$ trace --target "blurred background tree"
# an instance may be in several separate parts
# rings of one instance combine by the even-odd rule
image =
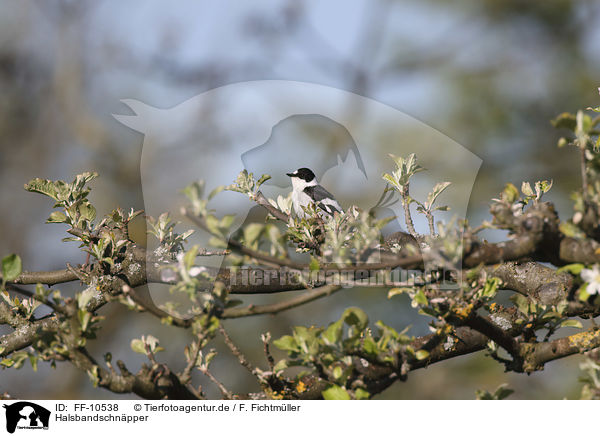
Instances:
[[[143,208],[139,166],[143,137],[116,122],[110,115],[127,111],[118,100],[132,97],[158,107],[170,107],[204,91],[238,81],[273,79],[307,81],[344,89],[386,103],[438,129],[479,156],[484,161],[472,193],[469,217],[475,223],[487,217],[487,202],[501,190],[503,183],[555,179],[549,199],[556,203],[562,218],[571,215],[567,194],[578,186],[577,154],[555,147],[559,135],[548,122],[559,113],[597,105],[600,67],[600,3],[593,1],[468,0],[450,3],[439,1],[373,1],[181,2],[167,7],[163,2],[71,1],[67,0],[37,1],[3,2],[0,17],[0,184],[5,211],[0,215],[0,253],[20,253],[28,270],[60,269],[66,262],[83,263],[81,252],[60,242],[65,232],[58,226],[43,225],[49,209],[46,200],[27,194],[21,186],[33,177],[71,180],[74,174],[93,169],[101,174],[91,195],[100,215],[117,206]],[[418,371],[383,394],[381,398],[473,398],[476,388],[492,389],[503,381],[519,386],[512,398],[559,398],[575,396],[580,388],[576,381],[578,357],[562,360],[531,376],[503,374],[501,367],[479,353]],[[259,345],[259,337],[239,339],[249,331],[272,331],[274,338],[285,333],[291,324],[323,324],[337,317],[347,305],[360,305],[375,319],[392,315],[414,325],[413,334],[425,333],[425,323],[408,307],[384,305],[365,290],[355,289],[314,304],[309,315],[302,308],[273,318],[240,320],[237,342]],[[44,365],[27,380],[2,378],[0,391],[18,388],[19,396],[40,398],[105,398],[112,394],[92,388],[86,376],[61,365],[55,371]],[[112,321],[105,326],[104,347],[128,356],[128,362],[142,361],[129,348],[129,339],[148,333],[176,343],[181,332],[154,324],[150,318],[136,317],[135,325],[125,310],[102,314]],[[252,382],[240,371],[229,372],[240,379],[223,377],[236,362],[222,362],[215,372],[233,386]],[[142,242],[146,238],[142,219],[132,229]],[[260,347],[247,346],[246,354],[260,360]],[[58,372],[64,383],[57,388],[48,377]]]

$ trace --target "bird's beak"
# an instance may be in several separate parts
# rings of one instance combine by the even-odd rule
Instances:
[[[294,177],[296,175],[293,173],[286,173],[286,175],[290,177]]]

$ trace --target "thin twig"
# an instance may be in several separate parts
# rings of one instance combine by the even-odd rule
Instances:
[[[583,197],[584,201],[587,207],[588,189],[588,182],[586,166],[587,166],[585,153],[586,149],[585,144],[582,148],[580,143],[580,158],[582,183]]]
[[[223,256],[228,255],[230,254],[230,250],[210,250],[206,248],[203,248],[199,250],[198,251],[196,255],[199,257],[206,256]]]
[[[168,318],[174,326],[186,328],[192,324],[193,320],[191,319],[184,319],[175,317],[154,305],[147,304],[137,295],[135,291],[128,286],[124,286],[123,291],[124,295],[130,297],[134,302],[140,306],[146,311],[155,316],[161,319]]]
[[[276,218],[288,224],[290,216],[286,214],[277,208],[271,205],[264,195],[263,195],[261,191],[258,191],[255,196],[255,200],[258,204],[262,206],[272,215]]]
[[[257,260],[267,262],[272,265],[283,266],[293,269],[303,269],[305,265],[291,261],[288,259],[283,259],[263,253],[245,246],[234,239],[230,239],[228,243],[231,248],[240,253],[251,257]],[[209,231],[204,219],[193,214],[186,210],[184,210],[184,215],[199,227],[206,231]]]
[[[386,183],[386,185],[380,197],[376,203],[372,208],[371,206],[371,210],[381,207],[389,207],[396,203],[398,199],[391,203],[387,203],[388,201],[392,199],[396,191],[394,189],[390,188],[389,184]]]
[[[151,363],[155,366],[159,366],[158,362],[157,362],[154,354],[148,343],[144,343],[144,347],[146,352],[146,354]]]
[[[217,379],[212,374],[207,368],[199,368],[199,370],[213,382],[218,388],[221,392],[224,398],[227,399],[233,399],[233,394]]]
[[[64,313],[64,308],[45,298],[27,290],[21,288],[11,283],[7,283],[6,288],[11,291],[18,293],[22,295],[40,302],[54,310],[56,312],[60,313]]]
[[[419,236],[416,231],[413,223],[410,210],[409,183],[407,182],[403,187],[401,193],[402,202],[404,210],[405,217],[405,221],[407,228],[409,232],[414,238],[418,239]]]
[[[260,380],[260,373],[250,363],[237,346],[233,342],[231,338],[226,331],[222,325],[219,325],[219,331],[222,335],[226,344],[234,356],[236,356],[241,365],[249,371],[249,372]]]
[[[431,236],[435,236],[436,232],[435,231],[435,223],[433,214],[429,211],[430,212],[426,212],[426,216],[428,223],[429,229]]]
[[[263,343],[264,349],[264,353],[268,363],[271,374],[274,370],[275,362],[273,357],[271,353],[270,352],[269,343],[271,338],[271,334],[268,332],[260,336]]]
[[[197,362],[202,348],[202,343],[206,337],[206,330],[205,330],[198,334],[192,346],[194,347],[192,351],[193,351],[193,356],[190,356],[190,360],[184,369],[179,377],[182,384],[187,385],[191,382],[191,373]]]
[[[186,385],[186,388],[190,390],[194,396],[195,395],[198,399],[206,399],[202,390],[201,386],[200,386],[197,388],[193,387],[190,382],[189,384]]]
[[[229,308],[224,310],[221,316],[224,319],[244,317],[265,314],[276,314],[283,311],[291,309],[323,297],[328,296],[338,291],[342,288],[340,285],[327,285],[322,287],[311,290],[295,298],[276,303],[256,306],[252,305],[242,308]]]

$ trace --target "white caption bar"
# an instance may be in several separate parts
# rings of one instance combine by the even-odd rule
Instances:
[[[568,416],[594,416],[598,403],[566,401],[488,401],[280,401],[149,401],[143,400],[81,401],[15,400],[1,401],[4,411],[0,426],[9,433],[17,435],[106,435],[113,431],[117,434],[129,432],[170,435],[174,430],[202,434],[214,431],[220,434],[235,434],[238,430],[243,436],[257,434],[278,434],[293,435],[322,434],[333,431],[337,435],[431,434],[438,433],[446,435],[503,435],[530,432],[540,433],[546,430],[552,434],[576,432],[579,421],[582,428],[586,420],[567,420]]]

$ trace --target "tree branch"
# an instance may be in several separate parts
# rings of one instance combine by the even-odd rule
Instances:
[[[221,316],[223,319],[244,317],[265,314],[276,314],[283,311],[291,309],[323,297],[328,296],[340,290],[342,287],[338,285],[327,285],[325,286],[308,291],[297,297],[277,303],[256,306],[252,305],[242,308],[229,308],[224,310]]]
[[[261,382],[261,377],[259,372],[256,367],[252,366],[245,356],[233,342],[231,338],[226,331],[222,325],[219,325],[219,331],[223,337],[226,344],[232,353],[238,360],[242,366],[246,369],[254,376],[258,379],[259,383]]]
[[[24,271],[14,280],[10,283],[19,284],[35,284],[40,283],[48,285],[52,285],[79,280],[75,274],[67,269],[61,269],[63,270],[30,272]]]
[[[289,216],[277,208],[273,207],[265,197],[260,190],[255,195],[255,201],[260,205],[264,207],[271,215],[280,220],[286,223],[290,222],[289,221]]]
[[[520,368],[522,364],[522,359],[520,345],[518,341],[513,338],[510,334],[491,321],[487,318],[478,315],[474,313],[465,321],[465,325],[491,339],[507,351],[513,359],[513,364],[515,368]]]
[[[6,289],[20,294],[24,296],[38,301],[54,310],[56,312],[62,312],[62,308],[46,298],[45,298],[27,290],[19,287],[11,283],[6,283]]]
[[[455,328],[453,336],[445,341],[438,341],[439,337],[436,333],[416,338],[410,344],[414,350],[426,349],[430,352],[427,359],[419,360],[413,357],[406,362],[408,371],[419,369],[439,362],[485,349],[490,338],[484,334],[469,327],[465,326]],[[543,363],[563,357],[600,347],[600,330],[592,330],[550,342],[545,342],[533,344],[520,344],[531,348],[521,349],[523,360],[522,371],[529,373],[543,368]],[[373,395],[382,391],[389,386],[390,377],[398,373],[399,369],[384,365],[375,364],[370,362],[362,370],[370,381],[370,391]],[[514,337],[520,335],[524,327],[515,322],[519,318],[518,311],[514,308],[508,308],[489,317],[485,317],[486,322],[494,325],[508,335]],[[299,395],[299,399],[322,399],[321,392],[329,386],[327,382],[317,377],[313,374],[309,374],[302,379],[309,389]],[[598,308],[581,303],[569,306],[565,315],[570,317],[600,314]],[[436,344],[429,348],[428,344]]]
[[[598,347],[600,347],[600,330],[596,329],[591,330],[558,339],[548,342],[544,342],[533,344],[524,344],[529,347],[525,354],[524,371],[531,372],[543,369],[545,363],[568,356],[575,354],[580,354]]]
[[[572,275],[566,272],[558,273],[557,270],[540,264],[536,262],[507,262],[496,265],[485,267],[484,270],[489,276],[500,278],[502,282],[501,288],[510,289],[530,297],[544,305],[554,305],[566,299],[574,290],[574,280]]]
[[[417,240],[419,236],[416,231],[413,223],[410,210],[409,184],[407,181],[406,184],[402,187],[402,191],[400,192],[405,216],[405,221],[407,228],[408,232]]]

